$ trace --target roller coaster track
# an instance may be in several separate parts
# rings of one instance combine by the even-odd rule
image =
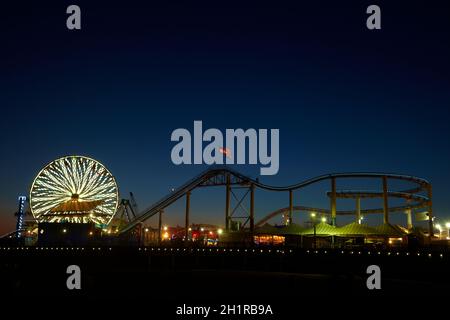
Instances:
[[[408,200],[415,200],[418,202],[411,206],[420,207],[426,206],[430,202],[430,198],[414,194],[426,191],[431,187],[429,182],[423,179],[412,176],[388,173],[339,173],[323,175],[303,181],[299,183],[287,186],[272,186],[264,184],[229,168],[223,167],[211,167],[173,191],[173,192],[164,197],[145,210],[135,219],[123,228],[120,232],[124,233],[129,231],[167,207],[197,187],[226,185],[227,177],[230,177],[231,184],[236,185],[243,185],[247,186],[252,185],[258,188],[271,191],[292,191],[304,188],[313,184],[326,180],[342,178],[386,178],[411,182],[416,184],[415,188],[401,191],[389,192],[389,196],[404,198]],[[372,192],[349,191],[336,193],[337,197],[353,197],[358,195],[361,197],[379,197],[381,193]],[[290,208],[283,208],[267,216],[255,225],[260,225],[272,217],[282,213]],[[324,209],[300,207],[296,206],[293,210],[306,210],[318,212],[329,213],[329,210]],[[368,210],[363,210],[362,213],[378,213],[383,209],[370,209]],[[405,206],[388,209],[393,212],[404,210],[410,206]],[[353,214],[349,211],[338,211],[337,214]]]

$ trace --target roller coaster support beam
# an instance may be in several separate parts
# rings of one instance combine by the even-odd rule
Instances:
[[[185,220],[185,241],[187,242],[189,239],[189,225],[190,207],[190,198],[191,192],[187,192],[186,195],[186,203]]]
[[[408,209],[406,212],[407,216],[407,229],[410,230],[413,228],[412,215],[412,209]]]
[[[225,228],[227,232],[229,231],[230,227],[230,211],[231,191],[231,181],[230,176],[231,175],[227,174],[226,181],[226,198],[225,217]]]
[[[336,178],[332,176],[331,181],[331,219],[331,223],[334,227],[336,224]]]
[[[388,224],[389,222],[389,215],[388,196],[388,185],[387,176],[383,176],[382,178],[383,184],[383,208],[384,220],[384,224]]]
[[[361,224],[361,200],[358,196],[356,199],[356,222],[359,224]]]
[[[162,236],[162,220],[163,210],[161,210],[159,211],[158,224],[158,244],[162,243],[161,242]]]
[[[288,223],[289,225],[293,223],[293,189],[289,190],[289,219]]]
[[[428,192],[429,206],[428,210],[429,232],[430,240],[434,235],[433,218],[433,214],[432,195],[432,186],[430,185],[428,185]]]
[[[255,207],[254,203],[255,185],[253,184],[251,184],[250,189],[251,193],[250,194],[250,232],[254,232],[254,211]]]

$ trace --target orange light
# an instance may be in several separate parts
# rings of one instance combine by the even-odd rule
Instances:
[[[229,148],[225,148],[221,147],[219,148],[219,152],[225,155],[226,157],[231,159],[231,152]]]

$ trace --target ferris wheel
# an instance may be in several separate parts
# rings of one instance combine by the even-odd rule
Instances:
[[[82,156],[66,156],[53,161],[43,168],[34,180],[30,192],[30,205],[31,211],[36,220],[40,222],[69,222],[82,223],[91,222],[102,225],[107,225],[115,215],[119,202],[118,188],[115,179],[105,166],[93,159]]]

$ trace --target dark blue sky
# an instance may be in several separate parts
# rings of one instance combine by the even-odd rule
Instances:
[[[122,195],[133,190],[141,207],[145,207],[204,168],[200,166],[174,166],[170,160],[170,132],[179,127],[192,128],[193,120],[203,120],[205,128],[280,128],[280,170],[278,176],[261,178],[264,183],[284,185],[325,173],[345,171],[386,171],[410,174],[429,179],[434,185],[435,212],[443,220],[450,217],[450,130],[449,126],[450,104],[450,12],[446,1],[414,1],[336,3],[328,0],[311,3],[273,1],[269,2],[215,1],[178,2],[168,1],[151,4],[147,1],[116,2],[112,1],[62,1],[57,5],[42,1],[10,7],[3,5],[0,20],[1,49],[0,58],[1,151],[0,164],[0,232],[13,229],[17,195],[28,192],[32,180],[43,165],[58,157],[69,154],[88,155],[104,163],[116,175]],[[200,191],[193,195],[193,222],[222,223],[223,191]],[[257,218],[288,203],[284,195],[261,195],[257,205]],[[75,3],[81,6],[82,12],[82,31],[70,31],[65,28],[66,6]],[[379,4],[382,10],[382,30],[368,31],[365,26],[367,5]],[[169,210],[169,223],[182,223],[182,203]],[[311,205],[327,206],[327,199],[321,194],[306,196]],[[258,168],[242,166],[236,169],[254,176],[258,175]]]

